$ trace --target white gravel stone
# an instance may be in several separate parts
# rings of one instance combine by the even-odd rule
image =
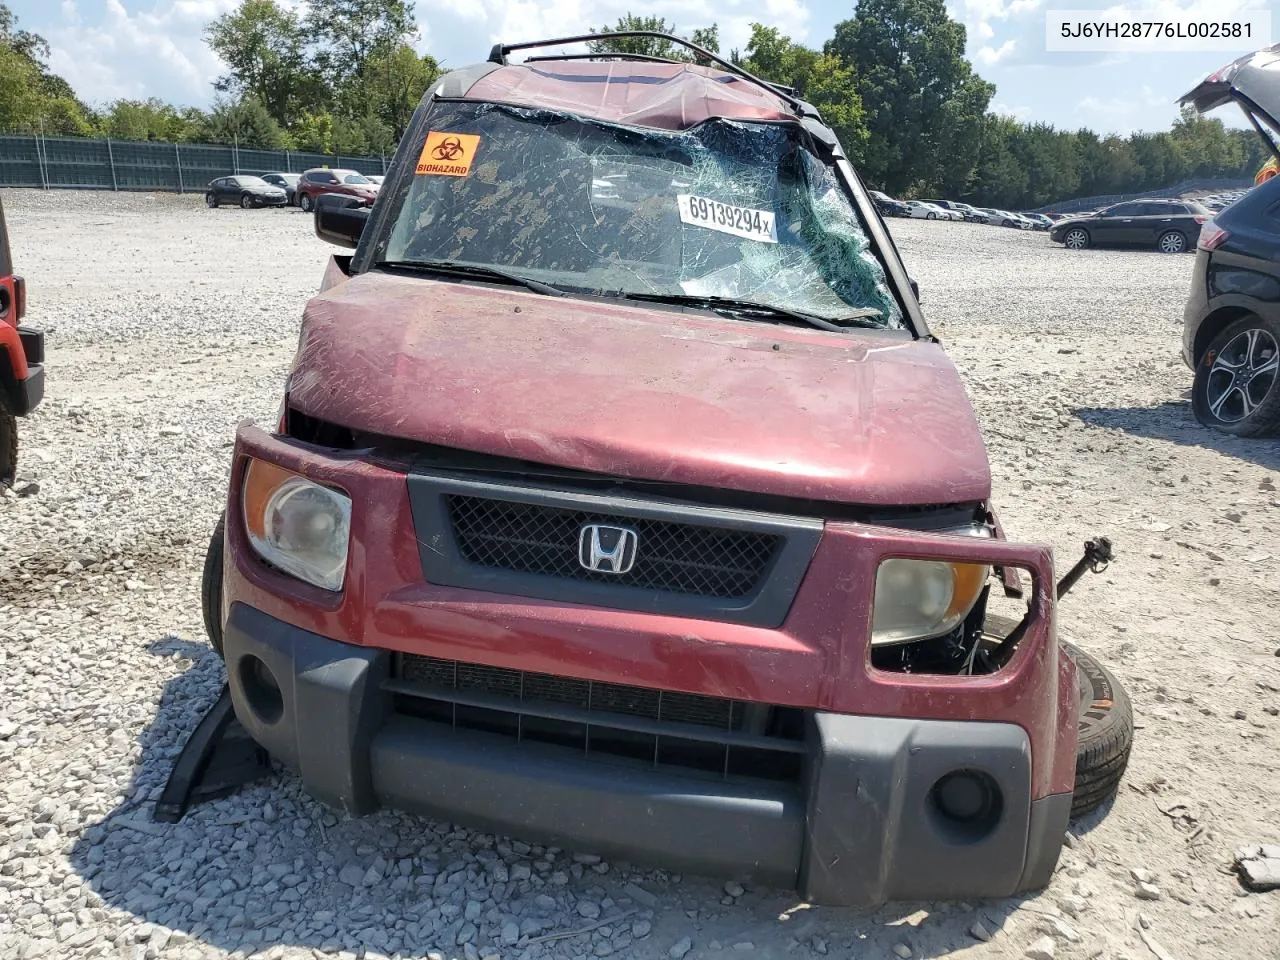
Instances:
[[[668,954],[672,960],[681,960],[689,953],[692,948],[692,942],[691,938],[686,936],[680,939],[669,949]]]

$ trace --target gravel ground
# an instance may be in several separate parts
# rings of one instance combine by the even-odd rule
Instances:
[[[1120,557],[1103,576],[1087,578],[1059,610],[1060,630],[1109,662],[1133,695],[1139,726],[1131,769],[1114,807],[1074,825],[1052,886],[1035,896],[991,902],[898,904],[874,912],[810,908],[779,892],[668,874],[387,812],[359,820],[340,819],[304,796],[293,776],[281,773],[232,797],[198,807],[178,826],[150,823],[149,809],[186,737],[221,686],[222,666],[204,642],[197,596],[201,560],[224,493],[234,424],[246,417],[273,422],[304,302],[315,291],[327,253],[298,211],[204,210],[198,197],[30,193],[4,192],[16,259],[30,283],[31,321],[49,331],[48,399],[22,429],[21,496],[0,497],[0,668],[9,682],[0,731],[0,957],[357,957],[845,957],[1280,958],[1280,894],[1245,894],[1229,871],[1233,850],[1246,843],[1280,842],[1280,621],[1275,444],[1216,437],[1193,423],[1177,339],[1192,259],[1137,252],[1066,252],[1040,235],[960,224],[895,221],[891,225],[936,327],[964,374],[991,450],[1001,517],[1012,537],[1054,544],[1064,570],[1089,535],[1112,534]]]

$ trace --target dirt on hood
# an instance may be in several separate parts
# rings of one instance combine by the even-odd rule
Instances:
[[[370,433],[607,475],[873,506],[941,504],[984,500],[991,485],[987,454],[971,406],[955,368],[937,344],[874,331],[840,334],[658,309],[372,272],[335,285],[308,303],[288,402],[307,415]]]

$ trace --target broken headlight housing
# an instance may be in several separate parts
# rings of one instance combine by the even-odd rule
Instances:
[[[953,630],[966,618],[980,598],[991,571],[990,565],[954,561],[890,558],[882,561],[877,571],[874,600],[871,642],[874,646],[903,644],[941,636]],[[959,535],[989,537],[993,534],[987,526],[976,525],[946,532]]]

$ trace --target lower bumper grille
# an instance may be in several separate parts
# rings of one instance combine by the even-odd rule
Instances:
[[[396,711],[457,729],[477,730],[508,736],[522,743],[549,745],[573,750],[588,758],[723,779],[760,779],[797,783],[802,778],[804,713],[798,709],[485,666],[417,655],[400,655],[387,688],[396,695]]]

